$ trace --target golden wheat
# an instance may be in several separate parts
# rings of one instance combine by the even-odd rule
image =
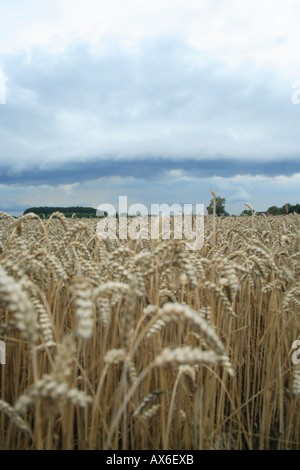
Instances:
[[[100,240],[96,233],[97,219],[66,218],[58,212],[45,221],[32,214],[16,219],[0,211],[0,339],[6,343],[6,364],[0,364],[0,449],[224,449],[300,449],[299,366],[292,363],[291,345],[300,335],[300,217],[296,214],[272,217],[255,217],[251,205],[246,203],[253,217],[217,217],[215,213],[215,192],[211,190],[214,202],[213,216],[205,216],[204,246],[198,251],[185,250],[185,240],[176,239],[172,233],[170,239]]]

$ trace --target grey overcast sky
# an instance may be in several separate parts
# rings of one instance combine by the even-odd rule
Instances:
[[[127,195],[129,203],[202,203],[207,206],[211,197],[210,186],[219,195],[226,198],[226,210],[238,215],[248,202],[257,210],[266,210],[269,206],[300,203],[300,2],[296,0],[79,0],[0,0],[0,210],[19,215],[28,207],[46,205],[54,206],[86,205],[96,207],[103,202],[117,204],[119,195]]]

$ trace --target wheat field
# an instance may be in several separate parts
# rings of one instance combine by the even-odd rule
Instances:
[[[185,250],[185,240],[100,240],[96,233],[97,219],[66,218],[58,213],[45,221],[32,214],[15,219],[1,212],[0,232],[0,338],[6,344],[6,363],[0,366],[0,449],[48,449],[213,450],[300,449],[300,366],[292,362],[292,343],[300,337],[300,216],[296,214],[272,217],[205,217],[204,246],[198,251]]]

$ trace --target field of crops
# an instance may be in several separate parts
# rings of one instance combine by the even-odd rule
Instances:
[[[47,220],[28,214],[18,219],[3,215],[0,225],[0,338],[6,345],[6,363],[0,366],[0,449],[129,449],[133,450],[264,449],[300,449],[300,366],[292,361],[292,343],[300,337],[300,216],[296,214],[272,217],[220,217],[206,216],[204,245],[200,251],[186,251],[184,240],[98,240],[96,233],[97,219],[68,219],[59,214]]]

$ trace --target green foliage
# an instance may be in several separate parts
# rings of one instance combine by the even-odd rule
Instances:
[[[55,212],[59,212],[70,218],[74,215],[78,218],[96,218],[96,209],[90,207],[86,207],[74,206],[72,207],[35,207],[29,208],[24,211],[24,215],[28,213],[32,212],[38,215],[42,218],[49,218],[51,214]]]
[[[225,209],[225,205],[226,199],[219,196],[216,196],[216,215],[219,216],[229,216],[229,214]],[[208,207],[207,205],[207,210],[208,214],[213,214],[213,200],[212,198]]]
[[[269,213],[275,216],[276,215],[280,215],[281,213],[281,209],[275,206],[270,206],[272,207],[268,208],[268,212],[271,212]]]
[[[297,213],[299,214],[300,212],[300,204],[290,205],[292,204],[286,203],[281,208],[276,206],[272,206],[267,210],[273,215],[283,215],[296,212]]]
[[[240,215],[242,216],[244,215],[248,216],[252,216],[252,211],[250,210],[246,210],[246,209],[242,211]]]

